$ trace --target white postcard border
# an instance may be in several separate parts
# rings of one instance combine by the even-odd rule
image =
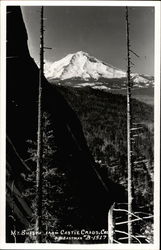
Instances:
[[[160,223],[159,225],[160,217],[160,166],[160,41],[160,2],[154,1],[0,1],[1,21],[1,42],[0,53],[1,57],[0,72],[1,76],[0,85],[0,248],[3,249],[108,249],[113,250],[117,249],[130,250],[128,249],[138,250],[142,249],[155,250],[159,250],[160,232]],[[154,180],[154,244],[94,244],[89,245],[85,244],[81,245],[75,244],[59,244],[61,243],[45,244],[19,243],[15,244],[9,243],[5,243],[5,183],[5,154],[6,156],[5,148],[5,144],[6,124],[5,120],[6,114],[5,106],[6,102],[6,85],[5,87],[6,79],[6,5],[35,6],[42,6],[40,5],[48,6],[52,5],[53,6],[121,6],[151,6],[155,8],[155,74],[154,113],[154,129],[155,133],[154,144],[154,163],[155,167]]]

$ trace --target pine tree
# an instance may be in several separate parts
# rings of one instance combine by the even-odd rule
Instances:
[[[42,231],[42,242],[55,242],[55,236],[49,233],[57,229],[61,226],[61,219],[64,212],[62,211],[65,206],[64,200],[65,198],[65,191],[67,184],[66,177],[66,173],[59,169],[59,163],[57,155],[57,148],[54,135],[54,132],[51,126],[50,116],[46,113],[43,114],[43,125],[44,123],[43,132],[43,156],[42,193]],[[33,166],[33,170],[31,174],[26,178],[29,184],[29,188],[25,189],[24,196],[29,200],[31,207],[33,211],[33,217],[31,221],[30,226],[28,230],[30,233],[34,231],[35,220],[36,214],[35,215],[36,205],[36,149],[37,143],[29,140],[29,147],[28,151],[30,155],[30,161]],[[26,242],[35,242],[35,238],[32,234],[26,238]]]

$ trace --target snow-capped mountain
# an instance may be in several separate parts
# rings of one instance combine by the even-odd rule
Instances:
[[[125,77],[126,73],[127,72],[125,72],[99,60],[91,56],[87,53],[80,51],[79,52],[72,54],[67,55],[66,57],[52,64],[51,65],[48,69],[46,73],[46,77],[50,79],[58,78],[61,80],[69,79],[74,78],[80,78],[84,80],[87,80],[91,78],[97,80],[101,77],[106,78],[118,78]]]
[[[58,61],[53,63],[48,63],[45,68],[45,74],[49,81],[51,82],[55,80],[62,82],[66,81],[70,82],[74,81],[73,86],[78,87],[86,86],[88,85],[94,88],[106,89],[117,88],[121,88],[125,87],[126,76],[126,72],[113,66],[99,60],[85,52],[79,51],[73,54],[70,54]],[[139,87],[143,87],[143,85],[148,86],[152,83],[153,79],[143,75],[136,74],[132,74],[132,79],[135,85]],[[91,84],[94,82],[94,85]]]
[[[154,83],[154,79],[152,76],[137,74],[136,72],[135,74],[131,74],[131,79],[133,82],[133,86],[148,87],[153,85]]]

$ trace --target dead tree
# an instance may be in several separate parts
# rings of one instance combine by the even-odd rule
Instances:
[[[38,106],[38,123],[37,142],[37,160],[36,179],[36,189],[37,187],[36,194],[36,222],[35,229],[37,233],[36,236],[36,241],[37,243],[41,243],[42,239],[41,235],[42,233],[42,170],[43,150],[43,137],[42,114],[42,83],[44,71],[44,37],[43,18],[43,14],[44,10],[42,5],[41,10],[41,21],[40,26],[41,24],[40,31],[40,62],[39,81],[39,87]]]
[[[130,48],[129,29],[128,11],[128,7],[126,7],[126,33],[127,51],[127,154],[128,180],[128,243],[131,243],[132,227],[132,198],[133,200],[132,195],[132,145],[131,126],[132,122],[131,121],[131,79],[130,75],[131,71],[130,66],[131,66],[130,57]]]

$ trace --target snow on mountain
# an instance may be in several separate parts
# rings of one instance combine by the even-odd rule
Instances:
[[[126,72],[113,66],[103,62],[99,60],[85,52],[79,51],[68,55],[62,59],[58,61],[53,63],[47,62],[45,66],[45,75],[48,79],[51,82],[55,80],[63,81],[67,81],[75,87],[79,87],[88,86],[99,89],[124,88],[126,87]],[[131,73],[131,77],[134,87],[141,87],[139,88],[153,86],[154,78],[150,76],[136,73]],[[92,80],[95,83],[92,86]]]
[[[140,75],[136,73],[137,74],[131,74],[131,78],[134,83],[141,83],[139,82],[145,83],[145,84],[149,82],[149,79],[144,77],[145,76]]]
[[[135,74],[131,74],[131,79],[133,82],[133,86],[136,87],[136,86],[139,87],[146,87],[153,86],[154,84],[154,78],[152,76],[144,75],[140,75],[136,73]]]
[[[74,78],[80,78],[83,80],[87,81],[88,79],[92,79],[97,80],[102,77],[105,78],[118,78],[125,77],[127,73],[123,71],[114,67],[95,58],[91,56],[87,53],[80,51],[79,52],[72,54],[67,55],[66,57],[50,65],[50,66],[46,72],[46,77],[49,79],[54,79],[59,78],[60,80],[64,80]]]

